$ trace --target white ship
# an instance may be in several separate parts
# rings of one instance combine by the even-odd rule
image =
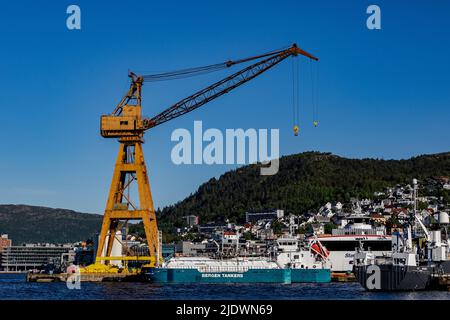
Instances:
[[[353,268],[353,262],[356,249],[362,247],[368,250],[379,256],[385,255],[391,251],[391,236],[386,234],[386,229],[383,227],[374,227],[369,223],[370,217],[360,214],[352,214],[343,219],[341,227],[333,230],[331,235],[319,235],[318,238],[328,252],[328,258],[331,264],[331,272],[352,272]]]

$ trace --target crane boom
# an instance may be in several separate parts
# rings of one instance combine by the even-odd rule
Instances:
[[[101,133],[103,137],[110,138],[118,138],[129,141],[142,138],[144,131],[176,118],[192,111],[221,96],[229,92],[260,75],[290,56],[302,55],[314,60],[318,61],[318,58],[301,49],[295,44],[286,49],[235,61],[228,61],[222,65],[229,67],[241,63],[257,59],[265,58],[189,96],[181,100],[152,118],[141,118],[141,96],[142,86],[146,76],[138,76],[133,73],[129,75],[132,81],[129,91],[110,115],[102,116],[101,121]]]
[[[318,59],[301,50],[294,44],[290,49],[277,52],[269,57],[245,68],[195,93],[190,96],[183,99],[151,119],[144,119],[144,129],[146,130],[178,117],[192,111],[249,81],[254,78],[273,67],[291,55],[302,54],[316,60]],[[247,61],[250,59],[246,59],[239,61],[239,63]],[[230,62],[229,65],[238,63]]]

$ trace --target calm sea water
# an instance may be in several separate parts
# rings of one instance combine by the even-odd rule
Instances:
[[[335,299],[356,300],[360,299],[393,300],[397,299],[402,300],[450,300],[450,292],[437,291],[392,293],[374,293],[365,291],[358,283],[297,284],[220,284],[170,285],[157,285],[145,283],[81,283],[81,290],[69,290],[64,283],[26,283],[24,275],[12,274],[0,274],[0,300],[22,299],[65,300],[109,300],[128,299],[151,300],[155,299],[172,300],[193,300],[213,299],[236,300],[260,300],[271,299],[288,300],[307,299],[320,300]]]

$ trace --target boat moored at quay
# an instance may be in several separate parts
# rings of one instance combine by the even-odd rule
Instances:
[[[143,268],[143,273],[145,280],[154,283],[271,283],[322,283],[331,281],[331,273],[327,265],[327,258],[313,249],[302,247],[298,239],[292,237],[278,238],[273,257],[256,257],[252,258],[236,257],[225,259],[219,259],[208,257],[173,257],[169,259],[160,267]],[[320,246],[319,242],[315,245]]]
[[[379,256],[387,254],[391,249],[391,235],[387,234],[385,226],[375,227],[370,224],[370,217],[365,215],[356,213],[345,217],[345,222],[341,227],[333,229],[331,234],[325,234],[317,236],[321,243],[327,250],[332,272],[337,273],[351,273],[353,270],[353,261],[356,248],[362,247],[367,250],[370,249],[374,254]]]
[[[357,249],[354,256],[355,274],[359,282],[366,290],[375,291],[397,291],[441,289],[448,290],[449,286],[448,280],[450,276],[449,241],[447,230],[449,223],[449,215],[445,212],[437,212],[432,218],[427,228],[421,216],[417,213],[416,203],[417,187],[417,180],[414,180],[414,210],[411,212],[407,223],[396,230],[392,233],[392,250],[386,255],[380,256],[371,251],[361,247]]]

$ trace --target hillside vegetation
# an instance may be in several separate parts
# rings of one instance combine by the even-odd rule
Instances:
[[[38,242],[47,243],[65,243],[91,239],[96,232],[99,232],[102,219],[101,215],[82,213],[70,210],[24,205],[0,205],[0,233],[4,234],[8,234],[14,245],[19,245],[23,243],[34,243]]]

